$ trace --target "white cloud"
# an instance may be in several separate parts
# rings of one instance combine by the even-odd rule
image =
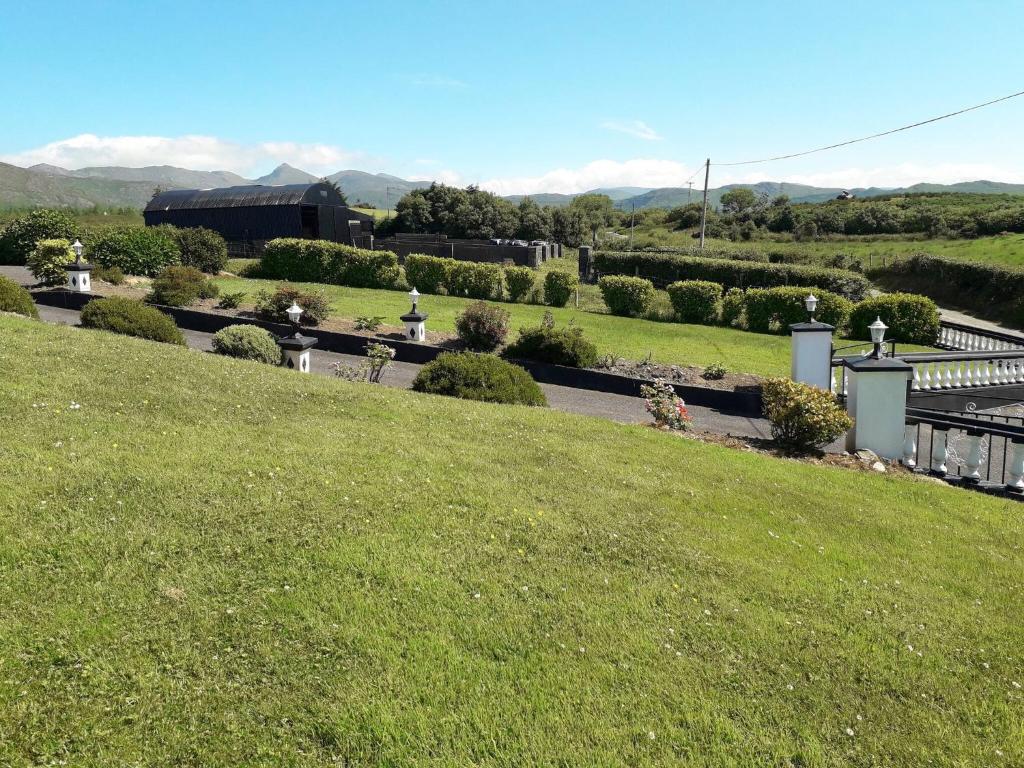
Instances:
[[[649,159],[635,159],[626,161],[597,160],[577,169],[560,168],[538,176],[493,178],[481,183],[481,187],[501,195],[550,192],[575,193],[601,187],[635,186],[650,187],[685,186],[687,179],[694,175],[694,169],[676,161]]]
[[[644,140],[655,141],[663,139],[655,130],[642,121],[638,120],[627,121],[607,120],[601,123],[601,127],[605,129],[630,135]]]
[[[451,186],[466,186],[469,182],[465,182],[462,175],[456,171],[451,169],[443,169],[426,175],[416,174],[406,177],[411,181],[434,181]]]
[[[351,152],[336,146],[316,143],[270,142],[243,144],[209,136],[193,135],[174,137],[148,136],[126,136],[102,137],[91,134],[82,134],[19,153],[0,155],[2,161],[21,166],[45,163],[71,169],[93,166],[116,166],[139,167],[153,165],[170,165],[197,170],[226,170],[245,175],[260,175],[279,163],[285,162],[312,173],[331,173],[365,158],[359,153]]]

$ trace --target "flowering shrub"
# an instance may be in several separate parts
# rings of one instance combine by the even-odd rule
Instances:
[[[688,429],[691,418],[686,408],[685,403],[676,393],[670,384],[661,379],[655,379],[653,384],[646,384],[641,387],[641,395],[645,401],[645,409],[651,414],[659,428],[683,431]]]
[[[480,301],[469,305],[456,319],[456,330],[459,337],[473,351],[491,352],[504,342],[508,331],[509,313],[500,307]]]
[[[726,366],[721,362],[714,362],[706,366],[702,374],[702,377],[707,380],[719,380],[723,379],[727,372]]]
[[[852,427],[853,421],[830,392],[785,378],[771,378],[762,382],[763,413],[770,422],[772,435],[776,442],[787,451],[805,453],[830,443]]]
[[[372,342],[366,345],[367,360],[356,366],[345,364],[340,362],[331,364],[331,369],[336,377],[349,381],[360,381],[364,380],[374,383],[379,383],[384,372],[391,364],[396,354],[396,350],[382,343]]]

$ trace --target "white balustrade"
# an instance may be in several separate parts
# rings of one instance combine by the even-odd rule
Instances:
[[[948,457],[947,438],[948,432],[933,427],[932,432],[931,471],[944,476],[947,472],[947,463]]]
[[[918,427],[914,425],[906,425],[905,430],[905,436],[902,462],[904,466],[912,469],[916,466],[917,444],[917,437]]]
[[[1011,458],[1008,470],[1008,477],[1007,488],[1013,491],[1020,492],[1024,492],[1024,443],[1018,442],[1013,442]]]
[[[965,469],[968,471],[964,475],[965,479],[972,482],[976,482],[980,481],[980,467],[982,460],[982,447],[981,449],[982,438],[982,434],[967,434],[968,448],[967,455],[965,459]]]

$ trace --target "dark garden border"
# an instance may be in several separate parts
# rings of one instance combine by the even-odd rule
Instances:
[[[537,382],[581,389],[638,397],[642,386],[650,381],[604,371],[582,369],[524,360],[513,360],[526,369]],[[378,341],[395,348],[397,361],[419,364],[428,363],[447,350],[437,346],[385,337],[369,337],[357,334],[303,327],[304,332],[318,339],[317,349],[336,353],[363,356],[368,342]],[[673,389],[690,405],[708,407],[730,415],[757,417],[763,415],[760,387],[729,390],[673,383]],[[291,330],[289,326],[252,318],[216,314],[191,309],[154,305],[172,317],[181,329],[213,333],[227,326],[242,323],[259,326],[277,335],[285,334]],[[44,290],[31,293],[36,303],[55,307],[80,310],[90,301],[101,296],[57,290]]]

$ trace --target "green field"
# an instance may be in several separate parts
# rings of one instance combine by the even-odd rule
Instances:
[[[734,766],[1015,765],[1024,761],[1021,515],[1017,504],[929,483],[799,463],[683,440],[649,429],[522,407],[490,406],[326,379],[107,334],[0,317],[3,492],[0,507],[0,765],[665,765]]]
[[[730,370],[769,376],[789,374],[791,341],[788,336],[756,334],[728,328],[660,322],[612,316],[571,307],[551,309],[558,325],[573,323],[582,328],[602,354],[611,354],[629,359],[641,359],[650,354],[656,362],[702,366],[721,360]],[[344,318],[363,316],[384,316],[387,324],[400,327],[399,317],[410,309],[408,296],[402,291],[362,289],[320,284],[297,284],[309,289],[322,290],[330,299],[333,316]],[[455,297],[427,295],[420,300],[420,309],[430,314],[427,329],[454,332],[456,318],[472,300]],[[511,313],[510,328],[515,332],[521,327],[539,325],[548,307],[538,305],[503,303],[502,307]],[[215,280],[222,292],[244,292],[248,295],[242,306],[251,305],[253,296],[260,289],[272,290],[280,282],[220,277]]]

